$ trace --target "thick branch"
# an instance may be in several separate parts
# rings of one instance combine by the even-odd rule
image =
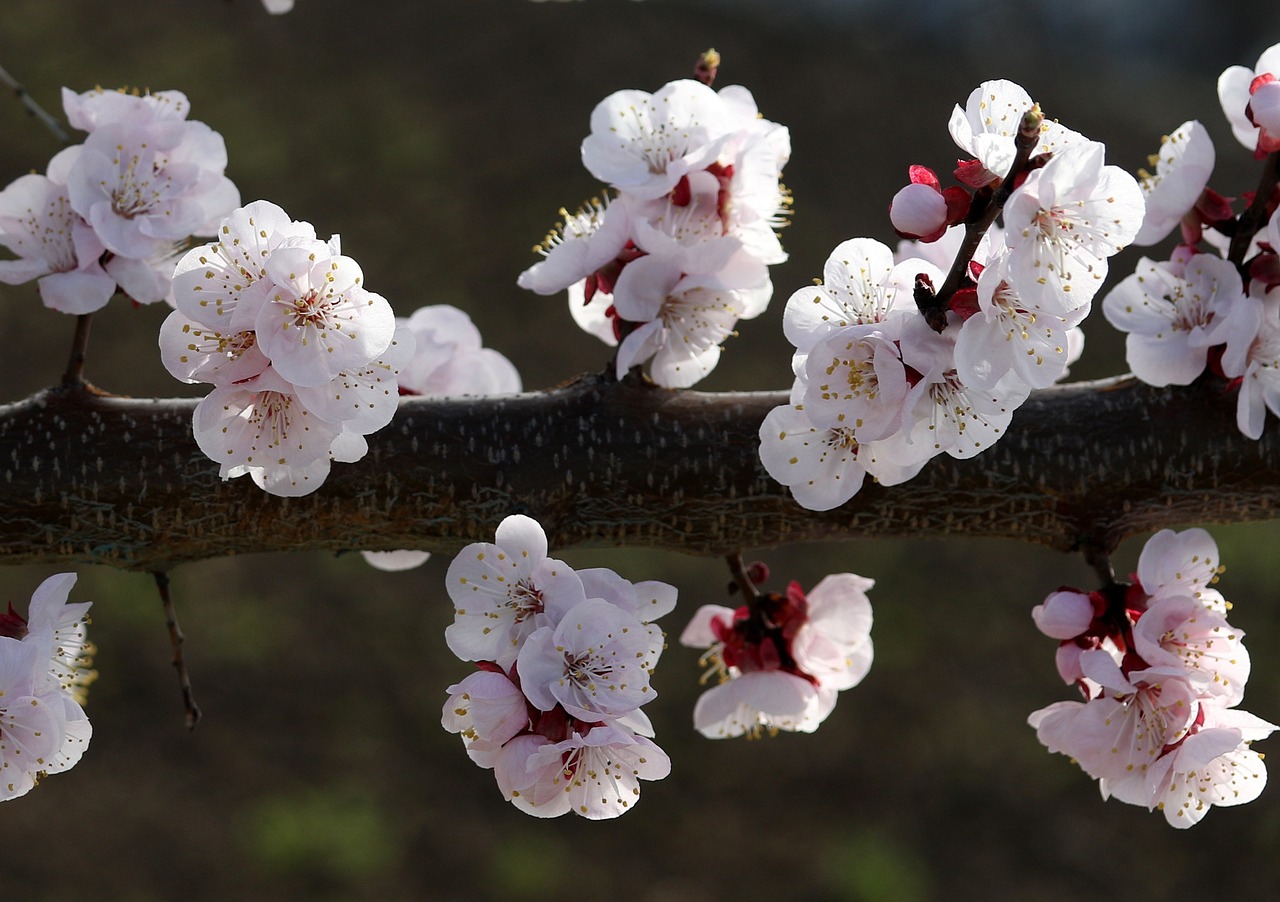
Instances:
[[[1104,552],[1129,535],[1176,524],[1272,518],[1280,480],[1280,430],[1271,427],[1259,443],[1241,437],[1234,424],[1234,401],[1217,382],[1160,390],[1127,379],[1067,386],[1037,393],[1016,413],[1009,437],[970,461],[936,458],[911,482],[891,488],[869,485],[843,508],[821,514],[806,511],[764,473],[756,457],[758,424],[784,393],[705,394],[585,378],[554,391],[493,399],[405,399],[393,424],[370,438],[370,454],[358,464],[337,466],[316,494],[291,500],[268,496],[245,478],[224,483],[193,441],[190,424],[195,401],[116,398],[83,389],[53,390],[0,409],[0,556],[4,563],[101,563],[134,570],[159,570],[184,561],[255,551],[419,548],[445,552],[491,536],[495,524],[510,512],[528,512],[544,524],[554,547],[629,545],[660,547],[701,554],[722,554],[744,547],[859,536],[965,535],[1014,537],[1060,549]]]

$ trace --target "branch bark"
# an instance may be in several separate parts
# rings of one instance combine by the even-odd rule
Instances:
[[[157,571],[185,561],[257,551],[416,548],[440,552],[491,537],[495,524],[508,513],[527,512],[543,523],[553,547],[632,545],[719,556],[746,547],[864,536],[1008,536],[1060,549],[1108,552],[1126,536],[1193,522],[1233,522],[1274,517],[1280,480],[1280,438],[1273,427],[1254,443],[1234,427],[1234,400],[1217,380],[1161,390],[1127,379],[1060,386],[1035,394],[1016,414],[1008,437],[971,461],[935,458],[914,481],[890,488],[869,484],[844,507],[820,514],[802,509],[765,473],[756,458],[758,423],[786,394],[679,392],[585,376],[555,390],[496,399],[403,399],[394,423],[370,438],[370,455],[355,465],[335,465],[327,483],[314,495],[292,499],[268,496],[246,479],[224,482],[194,443],[190,424],[196,400],[115,398],[88,387],[53,389],[0,409],[0,563],[104,564],[130,570]]]

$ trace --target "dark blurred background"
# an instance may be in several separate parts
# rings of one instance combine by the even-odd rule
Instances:
[[[1243,808],[1216,810],[1188,833],[1171,830],[1160,815],[1098,799],[1096,788],[1063,757],[1047,755],[1024,720],[1031,710],[1071,696],[1053,672],[1054,643],[1034,631],[1028,610],[1059,584],[1091,584],[1082,561],[1007,541],[868,541],[749,552],[770,562],[777,585],[849,569],[875,578],[877,664],[815,735],[712,743],[690,729],[698,656],[673,642],[695,605],[727,599],[721,562],[646,550],[564,550],[573,566],[612,566],[630,579],[663,578],[682,590],[649,712],[675,765],[668,780],[644,785],[639,806],[616,822],[536,821],[513,810],[438,723],[444,688],[470,671],[445,650],[444,555],[407,574],[378,574],[353,556],[249,556],[184,566],[172,574],[203,723],[187,735],[160,605],[149,577],[86,566],[72,600],[94,600],[99,679],[90,692],[94,742],[80,765],[0,809],[0,897],[6,900],[544,899],[622,895],[631,900],[1039,900],[1270,897],[1280,882],[1280,789]],[[604,365],[609,351],[573,328],[562,299],[524,295],[513,283],[561,206],[573,207],[599,190],[577,157],[593,104],[617,88],[658,89],[712,45],[725,56],[719,83],[749,86],[765,115],[791,127],[794,225],[783,234],[792,260],[774,269],[775,305],[734,339],[705,390],[786,388],[789,352],[779,325],[786,296],[818,275],[832,246],[858,234],[893,242],[885,210],[912,162],[948,172],[957,155],[944,127],[951,108],[987,77],[1019,80],[1053,117],[1109,145],[1109,161],[1134,170],[1182,120],[1201,118],[1219,145],[1214,187],[1234,196],[1252,188],[1257,166],[1232,138],[1216,102],[1215,76],[1280,39],[1275,5],[1184,2],[841,0],[533,3],[526,0],[300,0],[292,15],[269,18],[256,0],[5,0],[0,7],[0,63],[55,113],[61,85],[185,90],[196,117],[223,133],[243,199],[269,198],[342,243],[401,315],[430,302],[462,306],[535,390]],[[1280,529],[1273,523],[1213,529],[1228,568],[1222,583],[1256,664],[1245,707],[1280,721],[1280,608],[1274,572]],[[41,307],[32,286],[0,287],[0,400],[16,400],[59,377],[73,322]],[[88,378],[122,395],[191,395],[161,368],[154,339],[165,310],[115,302],[95,319]],[[59,146],[10,99],[0,97],[0,184],[43,166]],[[1078,378],[1122,372],[1122,340],[1095,316]],[[8,568],[0,597],[21,607],[50,568]],[[1116,568],[1133,569],[1140,540],[1121,548]]]

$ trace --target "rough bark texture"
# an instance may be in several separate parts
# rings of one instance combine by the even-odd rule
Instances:
[[[405,399],[392,425],[370,437],[370,454],[356,465],[337,465],[320,491],[296,500],[268,496],[245,478],[224,483],[194,443],[190,423],[195,400],[114,398],[89,390],[52,390],[0,409],[0,554],[3,563],[96,563],[136,570],[161,569],[180,562],[253,551],[417,548],[445,552],[488,537],[503,515],[524,511],[543,522],[553,547],[634,545],[710,554],[797,541],[872,536],[968,535],[1018,538],[1063,550],[1111,548],[1128,535],[1171,525],[1272,518],[1280,479],[1280,440],[1273,424],[1259,443],[1242,437],[1234,425],[1234,401],[1217,382],[1160,390],[1128,379],[1064,386],[1037,393],[1017,412],[1008,437],[973,460],[934,459],[915,480],[889,489],[871,484],[840,510],[807,512],[765,474],[756,457],[758,425],[768,410],[785,400],[783,393],[715,394],[673,391],[588,377],[549,392],[490,399]]]

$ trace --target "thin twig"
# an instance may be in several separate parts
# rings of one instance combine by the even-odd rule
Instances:
[[[71,351],[66,370],[63,376],[62,383],[62,388],[77,388],[85,385],[84,374],[84,368],[93,313],[78,315]]]
[[[724,556],[737,586],[747,604],[754,605],[755,600],[761,595],[750,577],[745,566],[740,551]]]
[[[57,118],[45,111],[31,96],[23,86],[0,65],[0,81],[10,89],[27,110],[30,115],[39,121],[64,145],[70,145],[72,140],[69,134]]]
[[[1269,154],[1251,204],[1240,216],[1229,246],[1228,260],[1238,267],[1244,262],[1244,258],[1254,236],[1266,221],[1268,202],[1280,178],[1280,151]]]
[[[954,294],[961,288],[968,276],[969,264],[985,233],[994,222],[1017,185],[1017,178],[1027,170],[1031,157],[1031,152],[1038,144],[1043,116],[1038,105],[1033,105],[1024,115],[1020,128],[1015,137],[1015,158],[999,187],[986,205],[978,209],[965,224],[965,237],[949,271],[934,298],[931,307],[938,310],[944,310]],[[922,313],[929,314],[923,308]]]
[[[169,579],[166,571],[153,571],[152,574],[162,601],[173,654],[172,664],[178,673],[186,716],[185,724],[188,730],[193,730],[201,717],[201,712],[194,700],[191,684],[182,649],[184,637],[179,626],[169,590]]]

